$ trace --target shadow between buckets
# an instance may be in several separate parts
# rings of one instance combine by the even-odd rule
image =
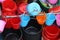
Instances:
[[[28,25],[26,27],[22,27],[22,31],[23,31],[23,40],[41,40],[41,36],[42,36],[42,26],[37,23],[37,20],[35,19],[35,17],[32,17],[29,22]],[[33,30],[34,29],[34,30]],[[32,30],[32,31],[31,30]],[[31,32],[31,33],[30,32]]]
[[[7,29],[5,29],[3,33],[2,32],[3,38],[3,40],[22,40],[22,32],[19,28],[19,30]]]

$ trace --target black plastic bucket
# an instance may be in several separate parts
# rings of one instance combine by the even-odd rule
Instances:
[[[3,39],[6,40],[22,40],[22,33],[20,29],[18,30],[9,29],[5,29],[3,33],[2,32],[3,36]]]
[[[41,40],[42,34],[42,26],[38,24],[35,18],[31,18],[30,22],[29,22],[27,27],[23,28],[22,27],[23,35],[23,40]]]

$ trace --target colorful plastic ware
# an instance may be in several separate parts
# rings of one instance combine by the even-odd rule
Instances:
[[[41,12],[37,17],[36,15],[36,19],[39,24],[42,25],[45,23],[46,19],[46,13],[45,12]]]
[[[20,23],[21,21],[19,17],[15,17],[17,18],[12,18],[12,20],[10,20],[12,27],[14,30],[20,29]]]
[[[55,19],[56,19],[55,14],[51,13],[47,13],[46,18],[46,25],[50,26],[51,25],[54,23]]]
[[[20,23],[21,27],[26,27],[27,26],[29,21],[30,21],[30,16],[26,14],[22,14],[21,18],[20,16],[21,20],[21,25]]]
[[[60,25],[60,14],[57,14],[56,17],[56,22],[59,27]]]
[[[1,20],[0,21],[0,33],[2,33],[5,27],[6,23],[5,21]]]
[[[27,3],[21,3],[19,6],[18,10],[18,14],[23,14],[23,13],[28,11],[26,9]]]
[[[59,1],[57,0],[47,0],[48,2],[52,4],[55,4]]]
[[[4,1],[2,4],[2,8],[4,11],[5,12],[11,12],[12,14],[15,13],[15,12],[17,9],[16,3],[13,1]]]
[[[0,0],[0,4],[1,3],[6,0]]]
[[[60,6],[56,6],[54,7],[49,9],[48,12],[52,12],[56,13],[60,12]]]
[[[28,13],[32,16],[34,16],[38,15],[41,11],[43,9],[41,9],[39,4],[35,2],[33,2],[27,5],[27,9]]]
[[[53,38],[54,38],[54,39],[58,37],[59,33],[59,29],[56,25],[52,25],[50,26],[46,26],[45,30],[46,34],[47,37],[48,35],[48,38],[51,38],[49,39]]]
[[[59,33],[59,29],[56,25],[53,25],[49,26],[45,26],[44,30],[43,28],[42,34],[43,40],[58,40]]]

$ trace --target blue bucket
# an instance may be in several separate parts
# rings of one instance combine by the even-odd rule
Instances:
[[[21,21],[20,26],[22,27],[26,27],[27,26],[29,21],[30,21],[30,16],[25,14],[24,15],[22,14],[20,18],[21,18]]]
[[[38,15],[41,11],[42,10],[39,4],[35,2],[33,2],[27,5],[27,10],[30,15],[30,16],[34,16]]]
[[[55,14],[51,13],[49,13],[45,16],[47,17],[46,21],[46,25],[50,26],[51,25],[53,24],[56,19]]]

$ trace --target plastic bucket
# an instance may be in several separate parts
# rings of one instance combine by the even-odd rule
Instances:
[[[47,0],[49,3],[55,5],[53,4],[57,4],[58,0],[52,0],[54,1],[51,0]]]
[[[34,16],[38,15],[41,11],[42,10],[38,3],[34,2],[31,3],[27,5],[27,9],[28,13],[32,16]]]
[[[46,12],[49,10],[49,7],[45,5],[48,5],[41,0],[38,0],[38,2],[43,10]]]
[[[13,1],[4,1],[2,4],[2,8],[4,11],[5,12],[10,12],[14,13],[16,11],[17,7],[15,2]]]
[[[21,3],[19,6],[18,10],[18,14],[23,14],[23,13],[28,11],[26,9],[27,3]]]
[[[5,28],[10,29],[12,27],[10,21],[11,20],[13,19],[11,18],[4,18],[7,16],[14,16],[15,14],[10,13],[12,12],[2,12],[2,18],[5,22],[6,20],[6,24]]]
[[[46,13],[41,12],[40,14],[42,14],[37,16],[36,15],[36,19],[39,24],[42,25],[45,23],[46,19]],[[43,19],[42,20],[42,18],[43,18]]]
[[[14,28],[15,30],[20,28],[20,23],[21,21],[19,17],[15,17],[17,18],[12,18],[12,20],[10,20],[13,30]]]
[[[48,12],[52,12],[56,13],[60,12],[60,6],[56,6],[54,7],[49,9]]]
[[[56,19],[55,14],[51,13],[52,14],[48,13],[46,16],[46,25],[50,26],[51,25],[54,23],[55,19]]]
[[[49,38],[52,39],[50,38],[55,39],[57,38],[59,34],[59,30],[56,25],[52,25],[50,26],[46,26],[45,29],[45,33],[46,31],[45,35]]]
[[[45,33],[44,35],[45,31],[43,29],[42,34],[43,40],[57,40],[52,38],[49,39],[47,35],[46,37]]]
[[[18,30],[9,29],[5,29],[3,33],[2,32],[3,36],[3,39],[6,40],[21,40],[22,38],[22,33],[20,29]]]
[[[33,19],[31,19],[26,27],[22,28],[23,34],[23,40],[41,40],[42,33],[40,32],[42,32],[42,28],[41,25],[38,24],[35,18]]]
[[[0,33],[2,33],[5,27],[6,23],[5,21],[1,20],[0,21]]]
[[[60,25],[60,14],[57,14],[56,17],[56,22],[59,27]]]
[[[20,16],[21,20],[21,25],[20,23],[21,27],[26,27],[27,26],[29,21],[30,21],[30,16],[25,14],[22,14],[21,18]]]

